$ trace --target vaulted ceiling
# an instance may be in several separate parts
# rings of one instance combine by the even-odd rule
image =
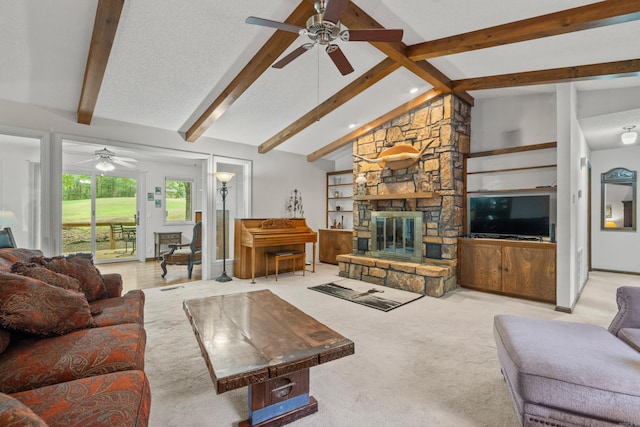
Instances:
[[[206,137],[254,145],[261,154],[276,149],[307,155],[310,161],[331,155],[368,129],[424,102],[436,94],[453,92],[473,103],[475,99],[521,93],[553,92],[553,82],[579,81],[579,90],[640,87],[640,0],[579,1],[575,0],[500,0],[471,2],[463,0],[353,0],[347,3],[340,22],[348,29],[397,28],[404,30],[402,43],[337,42],[356,71],[343,77],[319,45],[281,69],[270,68],[273,63],[310,40],[304,35],[246,24],[244,19],[251,15],[304,27],[306,19],[316,13],[311,0],[245,0],[241,1],[203,0],[180,2],[169,0],[48,0],[23,0],[4,5],[0,20],[0,37],[7,64],[0,69],[0,98],[66,110],[77,110],[77,122],[87,124],[97,117],[173,130],[182,134],[186,145]],[[631,113],[627,120],[636,120],[637,112]],[[622,129],[607,130],[618,135]]]

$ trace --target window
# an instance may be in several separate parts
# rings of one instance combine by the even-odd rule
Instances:
[[[176,223],[193,222],[193,191],[195,187],[193,178],[186,178],[165,177],[165,223]]]

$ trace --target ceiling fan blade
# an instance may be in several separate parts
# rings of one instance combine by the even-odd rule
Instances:
[[[136,166],[123,161],[119,159],[112,159],[112,162],[119,165],[129,168],[135,168]]]
[[[338,69],[342,75],[346,75],[354,71],[354,70],[350,63],[342,51],[338,46],[334,44],[327,45],[326,51],[331,59]]]
[[[297,48],[277,62],[272,65],[273,68],[283,68],[295,59],[312,48],[315,45],[312,43],[305,43],[305,44]]]
[[[340,38],[344,41],[356,41],[379,42],[401,42],[403,35],[403,29],[355,29],[353,30],[345,30],[340,33]]]
[[[118,160],[128,162],[137,162],[137,160],[133,158],[126,157],[122,157],[118,156],[119,157],[113,157],[114,160]]]
[[[266,19],[250,16],[245,21],[245,23],[273,28],[277,29],[296,33],[300,34],[306,31],[304,28],[294,25]]]
[[[323,21],[328,21],[334,24],[337,24],[349,2],[349,0],[329,0],[324,12]]]
[[[95,162],[97,160],[95,159],[87,159],[89,160],[85,160],[77,162],[74,164],[79,164],[91,162]]]

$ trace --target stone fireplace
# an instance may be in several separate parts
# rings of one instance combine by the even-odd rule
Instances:
[[[457,252],[457,238],[463,234],[464,190],[463,156],[469,152],[470,121],[470,106],[455,95],[447,94],[434,99],[353,141],[354,175],[364,174],[366,181],[363,191],[354,191],[354,213],[353,254],[338,256],[340,275],[376,284],[438,297],[456,288]],[[384,150],[405,144],[421,154],[418,161],[402,169],[392,169],[374,161]]]

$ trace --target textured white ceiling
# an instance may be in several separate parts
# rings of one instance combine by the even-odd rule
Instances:
[[[250,15],[282,21],[300,4],[298,0],[192,0],[185,2],[170,0],[127,0],[125,5],[94,115],[103,118],[184,132],[192,125],[195,119],[219,94],[269,38],[274,30],[246,24],[243,20]],[[0,71],[0,98],[70,111],[77,108],[96,9],[97,0],[18,0],[3,3],[0,15],[0,51],[3,61]],[[355,69],[351,75],[342,77],[318,45],[281,70],[268,69],[207,132],[205,136],[258,146],[382,60],[385,56],[366,42],[338,42]],[[640,22],[634,22],[559,36],[432,59],[431,63],[453,79],[476,77],[513,72],[640,58]],[[405,30],[403,42],[408,45],[592,3],[592,1],[548,0],[493,0],[489,1],[445,0],[353,0],[356,4],[387,28],[401,28]],[[276,149],[307,155],[348,133],[348,124],[363,125],[414,97],[407,91],[414,86],[421,92],[431,89],[429,84],[402,68],[281,145]],[[620,131],[620,122],[633,121],[640,127],[639,104],[622,111],[607,112],[582,123],[588,142],[607,129],[610,135]],[[640,77],[582,82],[577,85],[579,91],[625,87],[640,88]],[[476,98],[554,91],[553,85],[470,92]],[[302,36],[284,54],[307,41]],[[592,148],[605,147],[599,138]]]

